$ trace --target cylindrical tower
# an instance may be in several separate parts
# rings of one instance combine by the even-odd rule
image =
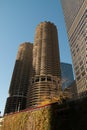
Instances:
[[[56,27],[53,23],[47,22],[43,22],[39,24],[36,29],[34,44],[33,51],[33,72],[32,83],[31,87],[29,91],[29,98],[28,105],[31,106],[40,105],[41,103],[42,102],[46,100],[44,99],[48,99],[55,96],[58,95],[59,90],[61,89],[60,84],[60,62],[59,51],[58,42],[57,31]]]
[[[18,52],[15,64],[13,73],[11,82],[9,90],[9,98],[8,96],[5,109],[5,113],[8,113],[18,111],[19,109],[21,110],[26,108],[27,90],[28,92],[29,82],[30,77],[31,79],[32,63],[32,56],[33,44],[26,42],[22,44],[21,44],[18,50]]]

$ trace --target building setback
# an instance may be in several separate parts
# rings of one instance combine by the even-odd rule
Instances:
[[[77,88],[77,92],[79,96],[86,91],[87,91],[87,0],[61,0],[61,3],[63,8],[65,19],[68,35],[72,57],[74,67],[76,82]]]
[[[8,113],[18,111],[19,109],[21,110],[26,108],[26,104],[27,96],[28,89],[31,76],[32,64],[32,56],[33,44],[31,44],[27,42],[26,42],[22,44],[21,44],[18,50],[18,52],[15,64],[13,73],[10,86],[9,91],[9,97],[7,99],[5,110],[4,114],[5,112],[5,114]]]
[[[48,100],[53,97],[57,96],[60,89],[61,89],[60,80],[61,79],[60,72],[60,59],[59,54],[58,39],[56,26],[52,23],[48,22],[43,22],[39,24],[36,29],[34,44],[33,49],[33,71],[31,87],[30,87],[28,100],[27,105],[30,106],[34,106],[39,105],[46,100]]]

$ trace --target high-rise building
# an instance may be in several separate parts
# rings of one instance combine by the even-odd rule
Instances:
[[[29,91],[28,105],[30,106],[34,106],[39,105],[46,100],[48,100],[53,97],[57,96],[59,91],[60,91],[61,87],[61,83],[60,64],[59,50],[58,43],[58,39],[56,26],[52,23],[48,22],[43,22],[39,24],[36,29],[34,44],[33,49],[33,70],[32,83],[31,87]]]
[[[72,65],[68,63],[63,63],[62,61],[61,66],[61,74],[62,84],[62,88],[63,90],[71,85],[74,80],[73,72]]]
[[[65,19],[68,35],[72,57],[74,69],[76,81],[78,95],[80,96],[83,92],[87,91],[87,0],[61,0],[61,3],[63,8]]]
[[[32,56],[33,44],[31,44],[27,42],[26,42],[22,44],[21,44],[19,48],[15,64],[13,73],[11,82],[9,92],[9,97],[7,99],[5,110],[5,114],[8,113],[18,111],[19,109],[21,110],[26,108],[27,93],[31,76],[32,66]]]

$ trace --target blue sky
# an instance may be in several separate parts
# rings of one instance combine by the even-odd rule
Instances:
[[[54,23],[57,27],[58,31],[59,42],[60,52],[60,58],[62,62],[72,63],[70,51],[68,41],[65,25],[64,20],[63,14],[60,3],[60,0],[0,0],[0,67],[1,65],[0,70],[0,111],[2,111],[2,115],[4,110],[4,109],[7,96],[8,96],[8,91],[10,84],[11,79],[14,66],[17,53],[19,45],[24,42],[27,41],[31,42],[32,44],[34,41],[34,37],[36,26],[41,22],[46,21],[50,21]]]

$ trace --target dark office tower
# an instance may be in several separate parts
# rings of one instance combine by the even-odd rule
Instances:
[[[29,99],[28,105],[31,106],[39,105],[46,100],[48,100],[53,97],[57,96],[60,89],[61,89],[60,84],[60,77],[61,79],[60,72],[60,62],[59,53],[58,42],[57,31],[56,27],[53,23],[47,22],[43,22],[39,24],[36,29],[34,44],[33,49],[33,70],[32,85],[30,90]]]
[[[18,111],[26,108],[26,104],[27,94],[29,84],[29,80],[31,76],[32,64],[32,55],[33,45],[27,42],[26,42],[22,44],[21,44],[19,48],[15,64],[13,73],[11,82],[9,92],[9,98],[8,96],[5,109],[5,113],[8,113]]]
[[[87,91],[87,0],[61,0],[62,5],[64,13],[65,19],[68,35],[69,40],[70,44],[71,54],[72,52],[72,57],[74,68],[76,80],[77,90],[79,96],[86,91]]]
[[[70,86],[74,80],[73,72],[72,65],[68,63],[63,63],[62,61],[61,66],[61,73],[62,85],[62,89],[64,89]]]

